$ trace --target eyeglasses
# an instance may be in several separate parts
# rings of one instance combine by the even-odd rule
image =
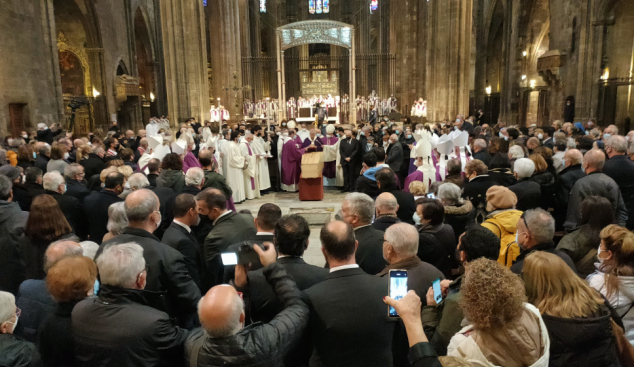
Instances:
[[[520,216],[520,220],[521,219],[523,220],[528,233],[530,233],[530,230],[528,226],[527,222],[525,218],[525,213],[527,212],[525,212]]]

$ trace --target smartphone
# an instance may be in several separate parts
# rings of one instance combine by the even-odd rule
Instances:
[[[435,195],[433,194],[435,193],[429,193],[425,196],[427,196],[427,198],[432,199],[436,199]]]
[[[433,282],[432,287],[434,294],[434,299],[436,303],[436,304],[440,304],[442,301],[441,281],[440,277]]]
[[[395,300],[399,300],[404,297],[408,291],[408,287],[407,283],[408,279],[407,270],[389,270],[389,288],[388,292],[390,297]],[[388,306],[388,317],[394,317],[392,318],[400,317],[396,311],[392,306]]]
[[[233,252],[229,253],[221,253],[221,257],[223,265],[228,266],[233,265],[237,265],[238,263],[238,258],[237,253]]]

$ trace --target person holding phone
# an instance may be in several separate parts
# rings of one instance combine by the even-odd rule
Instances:
[[[408,360],[412,367],[440,367],[441,364],[434,349],[429,343],[422,326],[421,313],[421,299],[417,296],[415,291],[410,290],[403,298],[397,301],[388,296],[384,298],[384,302],[388,305],[394,308],[402,320],[406,330],[410,348]]]

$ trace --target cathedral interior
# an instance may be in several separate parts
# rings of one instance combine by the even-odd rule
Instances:
[[[74,113],[74,130],[81,133],[103,129],[115,120],[124,128],[140,128],[153,116],[168,115],[173,124],[191,117],[201,121],[209,119],[211,105],[223,105],[233,119],[240,118],[244,101],[297,98],[303,95],[321,94],[369,96],[373,91],[381,98],[396,97],[401,116],[408,116],[413,103],[423,97],[427,102],[427,121],[440,121],[484,109],[487,122],[514,125],[545,125],[564,117],[567,101],[574,107],[574,121],[595,120],[601,126],[612,124],[628,129],[634,106],[634,1],[628,0],[115,0],[0,0],[0,136],[15,135],[23,130],[34,130],[38,122],[68,124]],[[350,27],[348,47],[324,40],[328,33],[294,26],[305,21],[330,21]],[[313,38],[313,42],[280,49],[282,29]]]

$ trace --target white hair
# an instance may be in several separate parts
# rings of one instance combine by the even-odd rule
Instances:
[[[123,201],[111,204],[108,209],[108,217],[107,230],[116,236],[122,233],[124,229],[129,225],[128,220],[125,211],[125,203]]]
[[[452,205],[456,205],[461,203],[461,193],[460,189],[456,184],[450,183],[445,183],[440,185],[438,189],[438,198],[442,200],[447,205],[451,206]]]
[[[398,203],[396,199],[393,194],[389,193],[381,193],[377,198],[375,204],[376,208],[380,209],[382,211],[395,213],[398,209]]]
[[[150,184],[146,176],[142,173],[133,173],[128,179],[128,183],[130,188],[133,190],[143,189],[144,188],[150,186]]]
[[[401,256],[416,256],[418,252],[419,242],[419,234],[414,226],[406,223],[396,223],[387,228],[385,235],[385,240],[391,244],[397,254]]]
[[[514,162],[514,171],[517,175],[519,179],[531,177],[535,171],[535,166],[534,162],[530,159],[526,158],[520,158]]]
[[[6,322],[12,319],[13,316],[15,316],[16,307],[15,300],[15,296],[8,292],[0,291],[0,323]]]
[[[205,325],[202,321],[201,312],[202,304],[204,297],[201,298],[198,304],[198,310],[199,318],[201,321],[201,325],[209,338],[225,338],[237,334],[241,329],[240,317],[244,308],[244,302],[237,294],[234,298],[234,302],[232,306],[231,315],[228,316],[226,324],[218,328],[211,328]]]
[[[189,169],[188,170],[185,176],[185,184],[188,186],[199,186],[202,184],[204,177],[204,172],[201,168],[195,167]]]
[[[58,190],[59,186],[65,183],[65,181],[62,175],[57,171],[50,171],[52,172],[47,172],[43,177],[43,187],[45,190],[56,191]]]
[[[64,172],[64,177],[69,179],[73,179],[84,170],[84,167],[77,163],[72,163],[65,167]]]
[[[129,243],[107,245],[102,253],[96,260],[96,262],[102,284],[126,288],[134,288],[139,274],[145,269],[146,262],[143,256],[143,248],[135,242]]]
[[[515,145],[509,148],[509,153],[510,159],[516,159],[525,158],[525,153],[522,147],[517,145]]]
[[[38,130],[45,130],[46,126],[47,127],[45,123],[38,123]]]
[[[362,223],[371,223],[375,210],[374,202],[370,196],[366,194],[362,193],[350,193],[345,196],[344,201],[347,201],[353,214],[357,215]]]
[[[618,135],[614,135],[609,138],[605,143],[605,148],[609,147],[615,151],[617,153],[626,153],[627,151],[627,142],[623,136]]]
[[[485,149],[487,148],[487,142],[483,139],[476,139],[474,142],[474,147],[478,147],[484,150]]]
[[[79,244],[82,249],[83,256],[87,257],[91,259],[94,259],[96,254],[99,249],[99,245],[96,243],[92,241],[83,241],[79,243]]]
[[[524,213],[524,220],[528,231],[533,238],[539,243],[543,243],[552,241],[555,231],[555,221],[551,214],[540,208],[528,210]]]

